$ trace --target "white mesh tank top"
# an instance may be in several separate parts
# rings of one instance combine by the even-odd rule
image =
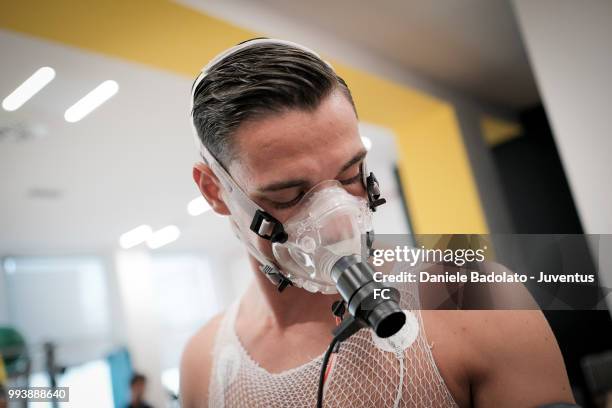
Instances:
[[[422,320],[418,305],[418,292],[415,285],[400,287],[401,300],[400,305],[407,315],[407,322],[403,329],[389,340],[376,337],[370,329],[362,329],[340,345],[339,352],[333,355],[333,364],[325,383],[324,398],[324,407],[361,408],[396,407],[430,407],[441,408],[457,406],[437,368],[423,330]],[[235,330],[235,321],[240,302],[235,302],[228,310],[220,325],[215,342],[213,363],[209,387],[209,408],[240,408],[315,407],[319,375],[323,356],[302,365],[280,373],[270,373],[256,363],[241,344]]]

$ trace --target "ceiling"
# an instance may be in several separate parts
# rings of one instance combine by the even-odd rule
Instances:
[[[302,41],[322,52],[335,57],[339,56],[349,63],[354,62],[359,52],[376,56],[431,83],[438,83],[485,103],[495,104],[502,108],[519,109],[538,103],[540,98],[509,0],[386,0],[374,2],[363,0],[321,0],[299,1],[273,0],[178,0],[180,3],[268,35]]]

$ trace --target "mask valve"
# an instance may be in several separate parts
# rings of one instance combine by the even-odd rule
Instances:
[[[366,188],[368,196],[369,204],[370,208],[373,212],[376,211],[376,207],[386,203],[386,199],[379,197],[381,196],[379,184],[376,178],[371,171],[370,174],[366,179]]]

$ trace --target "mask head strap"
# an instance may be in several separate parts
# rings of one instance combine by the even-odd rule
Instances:
[[[196,145],[201,155],[211,167],[226,189],[240,204],[243,208],[247,210],[250,214],[254,214],[250,229],[259,236],[272,242],[286,242],[287,236],[284,230],[282,224],[271,215],[252,202],[231,176],[202,143],[193,125]],[[310,49],[299,44],[283,40],[263,38],[258,38],[241,43],[222,52],[212,59],[202,70],[194,82],[191,91],[191,106],[192,126],[193,124],[193,109],[198,88],[211,69],[229,56],[244,49],[255,45],[264,44],[270,44],[285,45],[302,50],[319,58],[321,58],[317,53]],[[328,62],[324,61],[332,70],[334,69]]]
[[[195,142],[200,155],[211,168],[233,200],[237,202],[248,213],[254,215],[249,229],[259,236],[272,242],[283,242],[287,241],[287,235],[281,223],[251,200],[214,156],[202,143],[197,133],[194,122],[193,109],[198,88],[212,67],[216,65],[228,56],[245,48],[258,44],[282,44],[298,48],[319,57],[315,52],[298,44],[283,40],[267,39],[254,39],[237,45],[219,54],[204,67],[194,82],[191,89],[190,109],[192,128]],[[260,269],[265,275],[277,288],[280,293],[288,286],[292,284],[290,280],[281,273],[276,266],[255,248],[251,244],[247,244],[252,255],[261,263]]]

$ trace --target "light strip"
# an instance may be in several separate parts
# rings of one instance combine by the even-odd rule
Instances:
[[[121,248],[128,249],[139,244],[144,242],[150,238],[153,233],[151,227],[147,225],[141,225],[121,235],[119,241]]]
[[[187,206],[187,210],[190,215],[195,216],[201,215],[211,209],[211,208],[204,198],[201,196],[190,201]]]
[[[159,230],[155,231],[151,237],[147,240],[147,244],[149,248],[154,249],[159,248],[172,242],[178,239],[180,235],[180,231],[177,227],[173,225],[169,225]]]
[[[66,121],[71,123],[78,122],[117,93],[119,86],[116,81],[108,80],[103,82],[65,111],[64,117]]]
[[[2,107],[7,111],[15,111],[31,98],[55,78],[55,70],[50,67],[41,67],[3,100]]]

